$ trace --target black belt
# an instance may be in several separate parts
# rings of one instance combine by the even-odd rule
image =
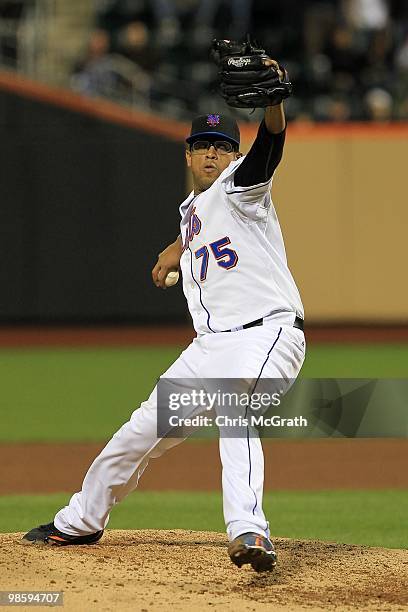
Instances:
[[[263,325],[264,321],[264,317],[254,321],[243,325],[241,329],[247,329],[255,326],[259,326]],[[293,326],[294,327],[303,331],[304,331],[304,321],[300,317],[296,316],[294,321]],[[226,330],[229,331],[237,331],[234,329],[230,329],[232,330]]]

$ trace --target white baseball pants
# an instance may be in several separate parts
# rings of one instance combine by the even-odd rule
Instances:
[[[119,429],[92,464],[85,477],[81,491],[74,494],[67,505],[56,514],[54,524],[61,531],[71,535],[83,535],[104,529],[108,522],[111,509],[137,487],[138,481],[150,459],[158,457],[170,448],[182,442],[182,438],[157,438],[157,386],[148,398],[131,416],[130,420]],[[195,338],[163,376],[165,378],[213,378],[249,379],[278,378],[288,381],[296,378],[304,361],[305,345],[303,332],[293,327],[294,314],[283,313],[269,318],[262,325],[238,331],[208,334]],[[264,460],[260,438],[252,434],[244,438],[220,437],[219,446],[222,465],[223,510],[228,536],[230,540],[245,532],[255,532],[269,537],[269,526],[262,508],[264,472]]]

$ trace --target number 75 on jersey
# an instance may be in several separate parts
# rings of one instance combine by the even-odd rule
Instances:
[[[215,258],[218,266],[226,270],[230,270],[236,266],[238,262],[238,256],[235,250],[232,249],[227,246],[231,244],[230,238],[226,236],[209,244],[209,248],[205,245],[194,251],[195,259],[201,259],[200,278],[201,283],[205,281],[207,277],[208,266],[210,254]]]

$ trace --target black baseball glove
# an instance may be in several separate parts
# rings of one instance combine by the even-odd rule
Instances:
[[[265,107],[279,104],[284,99],[290,96],[292,91],[292,85],[288,78],[286,70],[266,54],[265,50],[253,44],[249,36],[245,42],[240,42],[225,40],[214,40],[212,46],[212,55],[219,68],[219,85],[221,94],[229,106],[241,108],[250,108]]]

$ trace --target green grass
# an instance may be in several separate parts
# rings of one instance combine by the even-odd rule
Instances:
[[[155,348],[147,347],[134,349],[40,349],[0,351],[0,423],[0,441],[64,441],[81,440],[98,441],[109,437],[119,427],[150,393],[160,375],[181,352],[175,348]]]
[[[264,508],[270,522],[272,536],[306,539],[315,539],[390,548],[408,548],[408,532],[406,521],[408,510],[408,491],[378,491],[273,492],[265,495]],[[224,532],[222,516],[221,497],[219,493],[199,492],[167,492],[135,492],[113,510],[109,527],[116,529],[185,529]],[[0,496],[0,532],[25,531],[40,523],[48,522],[59,508],[67,502],[70,496],[63,494],[55,494],[46,496]]]
[[[178,347],[157,348],[153,347],[112,349],[17,349],[0,351],[0,442],[35,441],[97,441],[109,438],[149,394],[160,374],[176,359],[180,352]],[[322,345],[309,347],[302,375],[306,377],[408,377],[408,345]]]
[[[377,344],[357,345],[322,345],[308,346],[306,358],[302,371],[302,376],[313,378],[335,377],[340,378],[408,378],[408,344]]]

